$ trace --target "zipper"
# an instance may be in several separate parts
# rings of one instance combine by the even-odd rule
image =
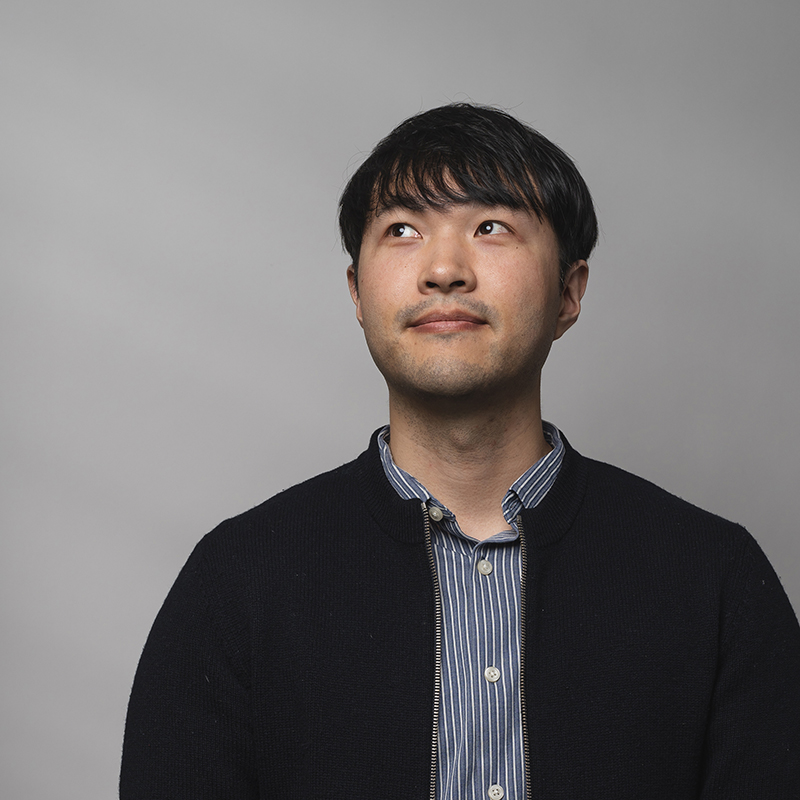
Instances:
[[[431,524],[426,502],[421,502],[424,520],[425,542],[429,565],[432,577],[435,597],[435,684],[433,710],[433,728],[431,757],[430,800],[435,800],[438,763],[438,744],[440,703],[442,676],[442,611],[441,590],[434,557],[431,532]]]
[[[530,757],[530,747],[528,731],[527,712],[524,687],[525,675],[526,627],[525,602],[527,577],[527,547],[523,529],[522,518],[519,514],[516,519],[520,543],[520,704],[523,740],[524,778],[526,793],[526,800],[532,800],[532,787]]]

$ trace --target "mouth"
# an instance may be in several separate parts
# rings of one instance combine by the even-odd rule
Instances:
[[[441,333],[473,330],[480,326],[487,324],[486,320],[474,314],[458,309],[451,310],[432,310],[425,313],[411,321],[408,327],[424,332],[437,332]]]

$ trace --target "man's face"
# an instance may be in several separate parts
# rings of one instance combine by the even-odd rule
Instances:
[[[398,206],[373,216],[366,227],[360,253],[357,290],[351,269],[348,274],[357,315],[372,355],[392,393],[410,396],[485,397],[497,392],[523,392],[538,389],[539,375],[552,343],[577,319],[588,270],[584,261],[572,267],[562,291],[559,275],[558,243],[550,225],[524,210],[466,204],[415,212]]]

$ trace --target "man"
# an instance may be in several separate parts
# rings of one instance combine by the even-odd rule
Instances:
[[[351,180],[342,197],[339,223],[352,263],[347,275],[359,323],[389,390],[390,422],[357,460],[287,491],[215,529],[195,549],[155,622],[137,673],[128,716],[121,786],[122,800],[166,798],[514,798],[648,798],[800,798],[800,629],[775,573],[745,530],[698,509],[627,473],[583,457],[540,414],[540,376],[550,345],[578,320],[597,228],[589,191],[570,159],[549,141],[501,111],[454,104],[412,117],[381,142]]]

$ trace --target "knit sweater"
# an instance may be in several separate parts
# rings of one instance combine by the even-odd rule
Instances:
[[[120,791],[121,800],[225,800],[347,798],[411,800],[430,796],[436,773],[434,736],[437,689],[437,598],[427,546],[425,513],[418,501],[400,499],[384,477],[374,436],[369,449],[353,462],[290,489],[213,530],[196,547],[158,614],[139,665],[128,712]],[[557,481],[541,504],[522,513],[522,536],[526,553],[524,589],[523,697],[531,800],[728,800],[800,798],[800,629],[779,580],[747,531],[699,509],[628,473],[581,456],[566,443],[567,452]]]

